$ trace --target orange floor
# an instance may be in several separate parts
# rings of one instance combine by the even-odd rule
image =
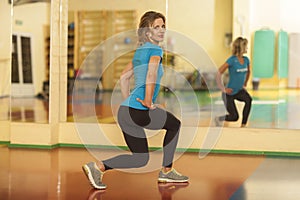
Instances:
[[[142,169],[126,171],[113,170],[106,172],[103,180],[108,187],[105,191],[93,190],[81,169],[82,164],[95,159],[90,152],[83,148],[62,148],[50,150],[26,149],[10,149],[3,145],[0,149],[0,194],[1,200],[35,199],[38,200],[59,200],[108,199],[152,200],[161,199],[184,199],[191,200],[195,199],[216,200],[222,200],[229,199],[264,160],[263,156],[214,155],[209,155],[201,160],[198,156],[198,153],[185,153],[174,163],[177,170],[189,176],[190,180],[189,184],[157,184],[158,169],[147,169],[144,173]],[[116,152],[112,150],[97,150],[107,157],[113,156]],[[160,152],[155,152],[152,158],[156,159],[160,156]]]
[[[197,152],[193,153],[185,153],[175,161],[175,168],[180,172],[190,177],[189,184],[157,184],[158,169],[147,166],[141,169],[133,169],[126,171],[113,170],[105,173],[103,181],[107,186],[107,190],[96,190],[92,188],[81,169],[84,163],[95,160],[93,154],[85,148],[59,148],[50,150],[34,149],[24,149],[8,148],[3,144],[0,148],[0,200],[9,200],[30,199],[35,200],[84,200],[88,199],[97,200],[171,200],[244,200],[280,200],[284,199],[295,200],[300,199],[299,187],[300,183],[300,158],[271,157],[244,155],[209,154],[204,158],[200,159]],[[111,157],[117,154],[116,150],[109,150],[99,149],[95,151],[105,157]],[[159,159],[161,152],[151,153],[151,159],[155,160]]]
[[[9,148],[4,145],[0,146],[0,200],[16,200],[21,199],[54,200],[109,199],[127,199],[131,200],[140,199],[150,200],[163,199],[194,200],[192,199],[217,200],[278,200],[287,199],[296,200],[300,199],[299,187],[300,183],[300,159],[296,157],[289,158],[242,155],[210,154],[203,159],[198,158],[198,153],[184,153],[175,163],[176,170],[190,176],[190,183],[186,185],[169,185],[156,183],[159,168],[139,169],[127,172],[115,170],[106,173],[103,180],[109,187],[104,191],[93,190],[81,169],[82,164],[95,159],[91,152],[84,148],[59,148],[51,150]],[[285,127],[300,128],[298,122],[300,110],[299,103],[299,91],[292,93],[284,103],[265,105],[255,105],[259,112],[251,111],[250,126],[257,125],[274,128],[279,125]],[[47,102],[35,98],[33,99],[12,99],[11,117],[6,109],[1,108],[1,118],[5,119],[10,117],[12,121],[47,123],[48,119],[48,107]],[[97,113],[101,119],[111,118],[110,104],[104,102],[111,102],[103,97]],[[110,157],[119,153],[112,150],[102,150],[96,151],[105,157]],[[159,160],[160,152],[154,152],[152,160]],[[272,99],[263,99],[264,102],[273,103]],[[267,112],[261,112],[261,107],[265,108]],[[259,116],[263,113],[269,117]],[[6,102],[6,98],[0,100]]]

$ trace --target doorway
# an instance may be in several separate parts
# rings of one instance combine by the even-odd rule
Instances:
[[[13,34],[12,39],[12,50],[11,81],[12,85],[11,86],[11,96],[14,97],[26,97],[26,96],[30,97],[34,96],[34,90],[32,62],[32,41],[31,36],[24,34]]]

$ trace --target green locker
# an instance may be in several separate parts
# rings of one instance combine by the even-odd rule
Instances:
[[[277,47],[278,53],[277,51],[278,55],[278,77],[281,78],[287,78],[288,76],[288,39],[288,33],[282,30],[278,32],[278,49]]]
[[[275,46],[275,34],[273,30],[259,30],[255,32],[254,37],[253,57],[252,60],[253,73],[253,77],[260,78],[269,78],[273,77],[274,72]]]

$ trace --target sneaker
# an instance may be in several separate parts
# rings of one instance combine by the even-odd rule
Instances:
[[[221,122],[219,117],[215,117],[215,125],[218,127],[222,126],[222,120]]]
[[[246,127],[246,124],[241,124],[242,129],[243,128]]]
[[[161,170],[159,173],[158,182],[188,182],[189,178],[186,176],[182,175],[179,173],[173,168],[173,169],[166,173],[165,173]]]
[[[82,168],[85,174],[89,180],[92,186],[96,189],[105,189],[106,187],[106,185],[102,183],[102,177],[104,173],[105,172],[101,172],[97,166],[96,163],[92,162],[89,163],[84,165],[83,164]]]

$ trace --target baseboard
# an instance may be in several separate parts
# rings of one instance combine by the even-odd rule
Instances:
[[[179,152],[199,153],[214,154],[222,154],[243,155],[263,156],[272,157],[300,157],[300,153],[298,152],[285,152],[259,151],[237,150],[229,150],[215,149],[209,150],[203,149],[189,148],[187,149],[177,148],[176,151]],[[12,144],[7,141],[0,141],[0,145],[1,144],[7,145],[10,148],[20,148],[41,149],[45,149],[66,148],[90,148],[110,150],[118,150],[116,149],[128,150],[128,147],[124,146],[119,146],[97,145],[88,145],[78,144],[64,143],[52,145],[36,145],[16,144]],[[160,147],[149,147],[150,152],[151,151],[158,151],[163,149]]]

